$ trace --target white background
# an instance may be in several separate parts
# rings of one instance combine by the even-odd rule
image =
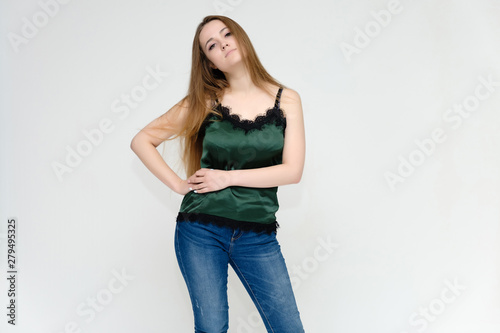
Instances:
[[[186,287],[177,266],[173,246],[174,222],[181,199],[152,176],[128,147],[133,136],[150,121],[162,114],[185,95],[189,78],[192,40],[197,25],[206,14],[222,13],[236,20],[247,31],[265,67],[275,78],[301,93],[307,128],[307,163],[301,184],[280,187],[279,238],[292,278],[306,332],[371,333],[500,333],[500,204],[500,65],[500,4],[497,0],[305,1],[224,0],[216,1],[117,1],[75,0],[44,11],[43,5],[52,1],[1,1],[1,87],[0,96],[1,198],[0,217],[1,277],[7,276],[7,220],[17,217],[17,326],[7,325],[7,279],[0,279],[1,331],[30,333],[95,332],[193,332],[192,314]],[[262,324],[256,320],[256,310],[233,272],[229,271],[230,332],[266,332]],[[125,113],[124,94],[139,93],[149,69],[165,73],[139,103]],[[162,148],[166,159],[179,169],[176,142]],[[94,133],[101,122],[108,122],[107,133],[95,136],[91,146],[83,131]],[[87,154],[68,167],[68,150],[79,148]],[[474,106],[471,112],[455,114],[453,107],[465,103]],[[429,144],[435,130],[440,131],[440,142]],[[488,91],[480,78],[494,82]],[[386,173],[399,177],[391,186]],[[54,165],[66,165],[63,173],[55,171]],[[123,283],[116,279],[117,274],[128,276]],[[419,164],[409,168],[402,159]],[[414,141],[428,143],[422,149]],[[324,247],[335,242],[335,249]]]

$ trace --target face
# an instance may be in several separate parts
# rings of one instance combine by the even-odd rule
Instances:
[[[221,20],[213,20],[206,24],[200,33],[199,39],[201,47],[214,68],[221,70],[222,72],[226,72],[235,64],[241,61],[241,56],[237,41],[233,36],[231,32]]]

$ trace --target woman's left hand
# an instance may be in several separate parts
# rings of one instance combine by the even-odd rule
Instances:
[[[230,186],[230,179],[228,171],[203,168],[197,171],[187,180],[191,190],[197,193],[206,193],[221,190],[229,186]]]

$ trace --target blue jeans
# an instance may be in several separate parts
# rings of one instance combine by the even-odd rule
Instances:
[[[192,304],[195,322],[195,333],[217,333],[228,332],[228,303],[227,294],[228,264],[230,264],[242,282],[257,308],[268,332],[281,333],[300,333],[304,332],[286,267],[275,233],[269,234],[261,232],[234,230],[230,228],[191,222],[177,222],[175,237],[175,246],[178,263],[188,289]]]

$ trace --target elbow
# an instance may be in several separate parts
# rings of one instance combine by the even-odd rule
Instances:
[[[299,171],[293,174],[291,180],[291,184],[297,184],[301,181],[302,177],[302,170]]]
[[[292,179],[292,184],[296,184],[300,183],[302,176],[300,175],[297,176]]]
[[[292,178],[293,184],[297,184],[300,183],[301,179],[302,179],[304,167],[304,163],[303,162],[295,166],[293,174],[293,180]]]
[[[137,144],[138,138],[137,140],[138,135],[139,134],[135,135],[133,139],[131,141],[130,146],[131,150],[135,153],[137,152]]]
[[[286,174],[286,178],[282,179],[284,180],[286,184],[297,184],[301,181],[303,172],[303,165],[299,166],[298,166],[294,163],[288,162],[290,163],[285,163],[286,167],[287,168],[282,171]]]
[[[152,141],[150,136],[145,133],[141,130],[140,132],[135,135],[131,141],[130,146],[131,150],[137,155],[141,152],[152,147],[156,148],[159,144]]]
[[[133,152],[137,154],[140,149],[141,151],[141,148],[145,142],[144,137],[142,131],[141,131],[135,135],[130,144],[130,147]]]

